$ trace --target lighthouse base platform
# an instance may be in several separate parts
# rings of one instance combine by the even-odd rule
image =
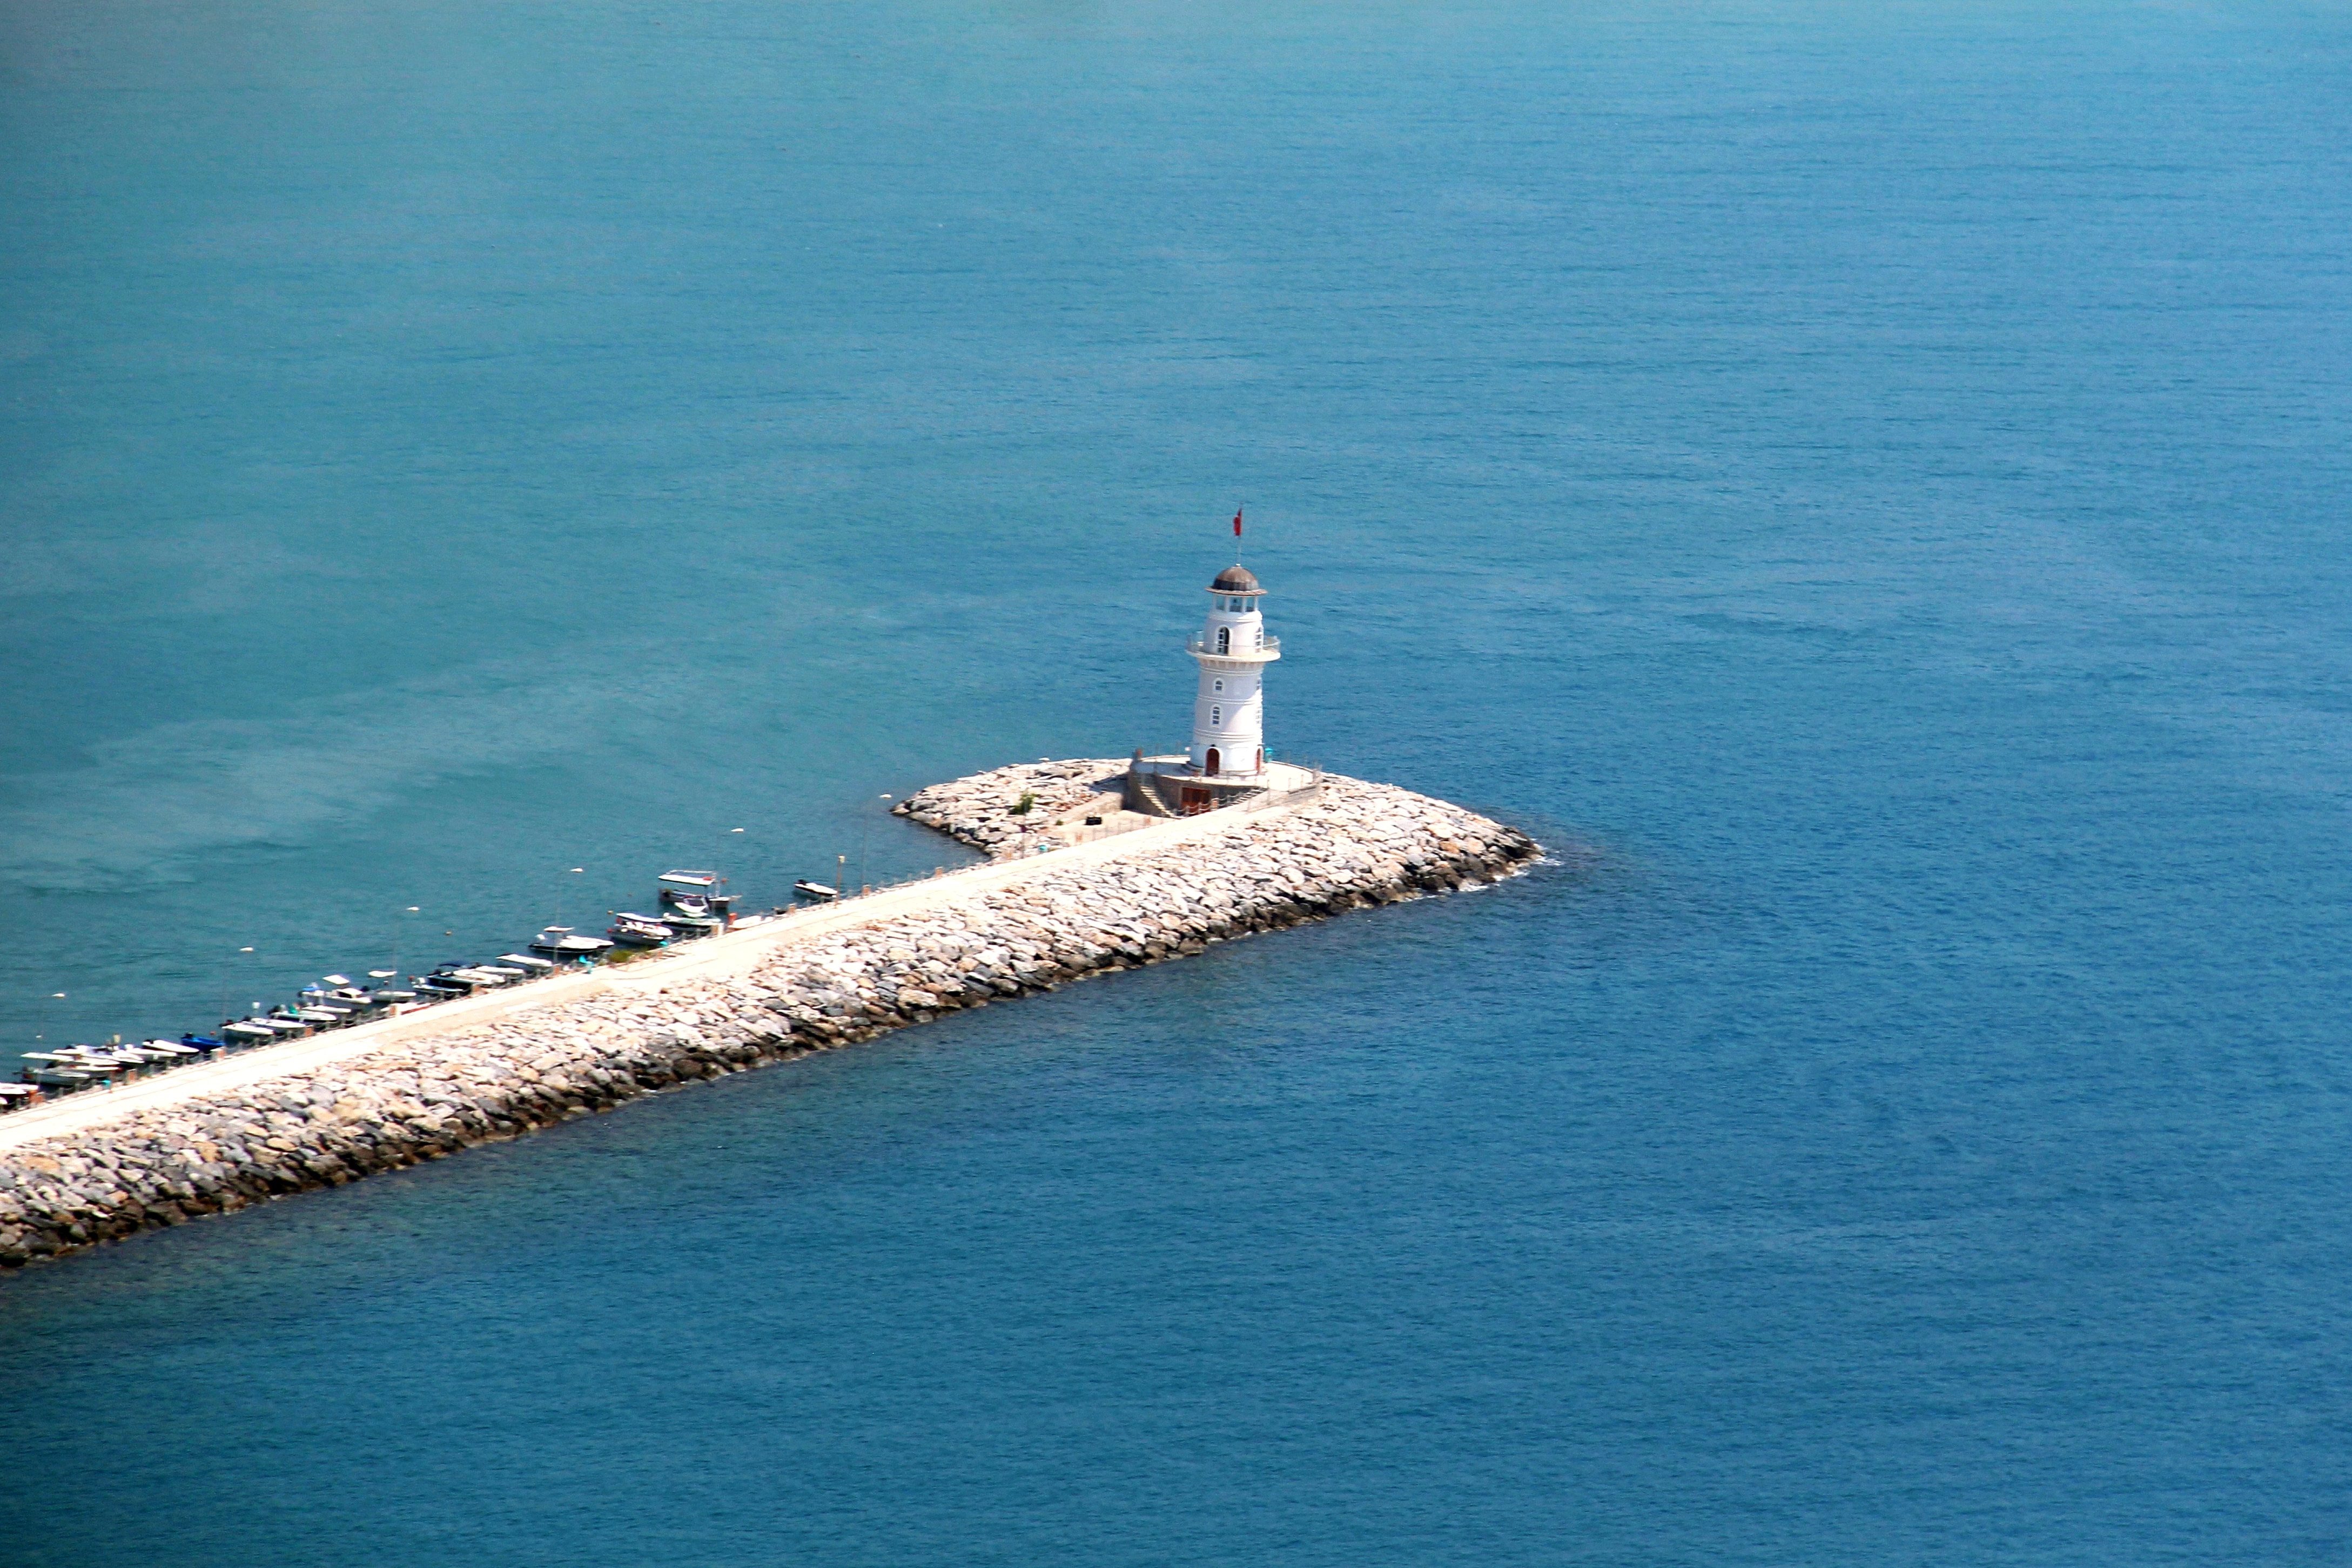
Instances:
[[[1154,817],[1192,816],[1234,805],[1306,797],[1320,784],[1321,770],[1273,762],[1255,774],[1205,774],[1194,769],[1189,754],[1134,758],[1123,781],[1123,807],[1127,810]]]

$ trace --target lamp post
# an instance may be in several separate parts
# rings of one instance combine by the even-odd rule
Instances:
[[[392,972],[397,977],[399,970],[399,956],[404,923],[396,918],[394,925],[393,947],[390,965]],[[422,906],[406,906],[403,914],[420,912]]]
[[[224,958],[220,988],[220,1009],[221,1021],[226,1023],[227,1019],[227,998],[229,994],[229,970],[235,957]],[[239,955],[251,955],[257,950],[252,946],[245,946],[237,950]]]
[[[724,874],[724,858],[721,864],[713,867],[713,873],[718,879],[713,892],[723,894],[728,887],[730,879]],[[727,848],[731,858],[731,838],[745,833],[744,828],[738,827],[730,830],[722,841],[722,847]],[[731,928],[733,922],[732,904],[723,906],[727,912],[725,918],[726,925]]]
[[[65,999],[67,993],[50,993],[47,998],[44,998],[37,1013],[37,1031],[34,1038],[37,1044],[44,1040],[48,1010],[46,1004],[47,999]]]
[[[870,891],[868,852],[870,841],[870,820],[861,815],[861,851],[860,854],[861,873],[861,894]],[[887,802],[893,799],[892,795],[885,793],[877,797],[881,801]]]
[[[565,890],[568,885],[563,876],[560,876],[557,884],[553,919],[550,922],[550,925],[561,925]],[[580,874],[584,872],[584,867],[570,867],[566,876]]]

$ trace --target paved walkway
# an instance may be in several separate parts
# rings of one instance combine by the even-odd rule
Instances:
[[[107,1090],[82,1091],[46,1104],[0,1116],[0,1151],[37,1139],[66,1136],[121,1116],[325,1066],[396,1043],[597,994],[654,992],[683,980],[740,975],[764,965],[779,951],[823,935],[967,900],[1062,869],[1140,856],[1241,825],[1288,814],[1293,804],[1241,815],[1221,811],[1153,825],[1049,853],[982,864],[839,902],[759,920],[640,961],[546,978],[362,1025],[254,1049]]]

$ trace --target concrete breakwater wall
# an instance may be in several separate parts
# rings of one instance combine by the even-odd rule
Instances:
[[[655,958],[608,988],[437,1030],[409,1024],[380,1049],[236,1087],[142,1106],[70,1133],[0,1146],[0,1266],[13,1267],[135,1232],[431,1159],[672,1086],[858,1040],[946,1012],[1201,950],[1209,943],[1516,873],[1539,852],[1528,836],[1473,813],[1402,789],[1333,777],[1309,802],[1255,814],[1221,812],[1087,846],[952,875],[877,897],[873,921],[813,929],[786,922],[694,945],[677,958]],[[986,814],[975,804],[1005,780],[980,789],[937,787],[965,813],[959,837],[986,842]],[[740,942],[746,958],[722,973],[698,972],[692,948]]]

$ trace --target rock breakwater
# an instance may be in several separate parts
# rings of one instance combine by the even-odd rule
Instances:
[[[1121,810],[1121,781],[1129,764],[1122,759],[1080,759],[1015,765],[925,788],[892,808],[894,814],[903,815],[998,858],[1023,852],[1030,847],[1030,834],[1082,809],[1114,813]]]
[[[635,984],[410,1037],[332,1064],[126,1113],[74,1134],[0,1148],[0,1267],[12,1267],[147,1229],[421,1162],[612,1106],[644,1093],[864,1040],[940,1014],[1203,949],[1210,943],[1517,873],[1539,852],[1527,835],[1473,813],[1400,789],[1332,777],[1311,802],[1258,814],[1216,812],[1180,843],[1132,833],[1109,856],[1042,855],[1018,882],[966,892],[941,876],[934,903],[845,929],[795,933],[788,925],[742,973],[661,982],[657,967]],[[909,814],[987,848],[992,812],[1007,811],[1034,783],[984,774],[985,788],[948,787]],[[1087,761],[1053,777],[1077,804],[1099,778]]]

